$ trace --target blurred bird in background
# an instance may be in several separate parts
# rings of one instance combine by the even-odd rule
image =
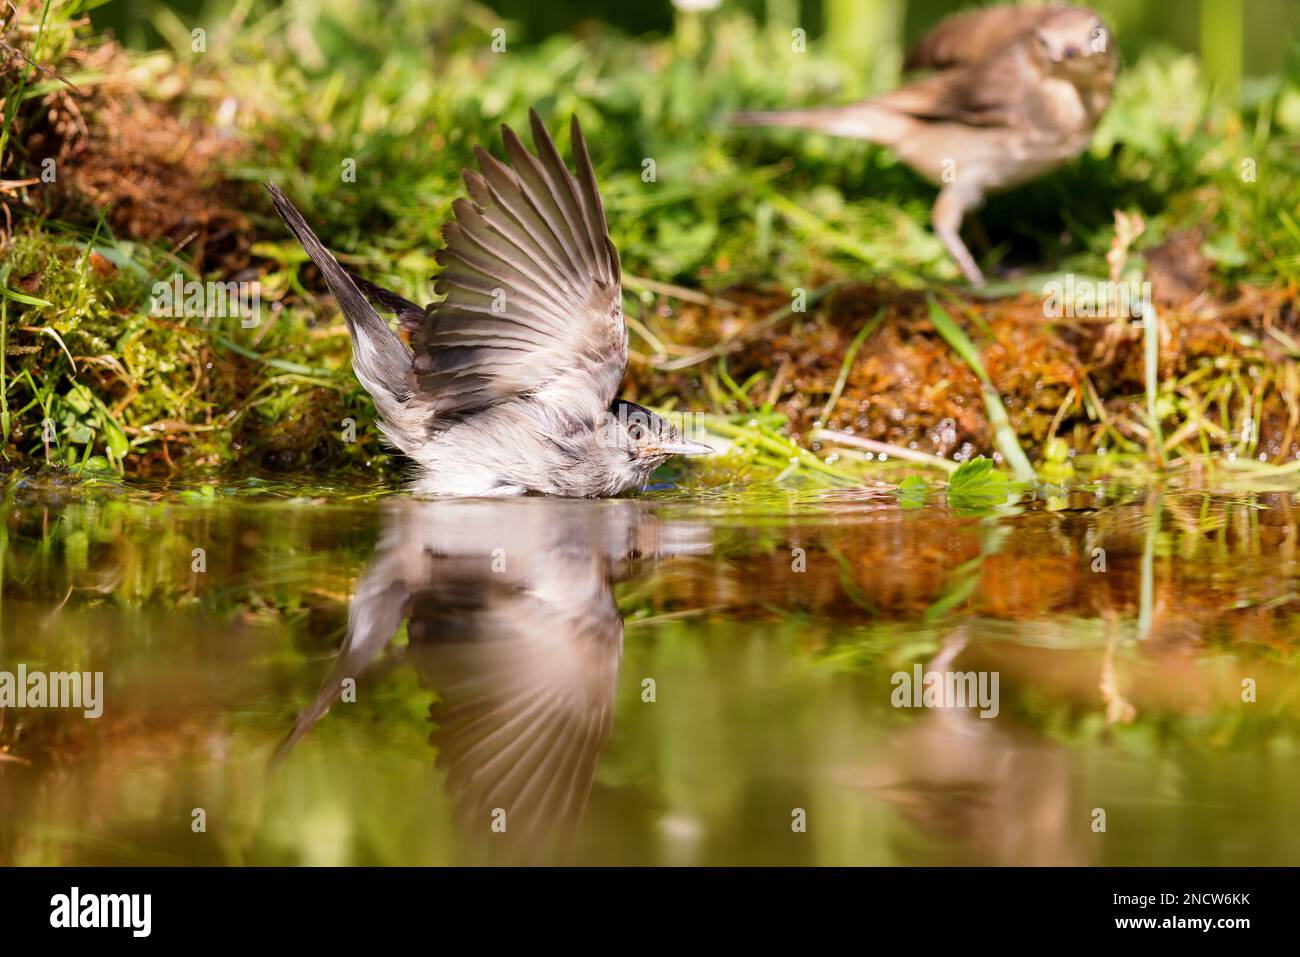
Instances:
[[[941,189],[932,212],[934,230],[971,284],[983,286],[985,277],[959,235],[964,216],[978,207],[989,193],[1011,189],[1060,166],[1083,152],[1111,98],[1117,63],[1110,31],[1096,13],[1084,7],[1053,4],[1033,7],[1001,6],[961,12],[941,21],[908,56],[904,68],[936,71],[892,92],[852,105],[801,110],[739,113],[730,118],[735,125],[793,127],[873,142],[890,148],[917,173]]]
[[[279,213],[323,275],[343,313],[352,340],[354,372],[375,403],[384,436],[421,467],[413,490],[443,495],[496,496],[536,493],[576,497],[610,496],[644,486],[655,469],[673,455],[705,454],[711,448],[685,439],[669,421],[640,406],[615,398],[627,365],[627,336],[623,313],[619,255],[610,239],[590,157],[575,117],[570,130],[578,177],[571,174],[536,112],[529,111],[536,157],[509,127],[502,127],[509,165],[476,148],[481,173],[463,171],[471,199],[453,203],[457,223],[445,226],[446,247],[436,255],[443,270],[434,289],[447,298],[424,307],[345,271],[275,184],[267,184]],[[411,335],[411,350],[376,312],[375,305],[392,312]]]

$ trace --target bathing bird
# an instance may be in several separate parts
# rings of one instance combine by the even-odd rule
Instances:
[[[705,454],[713,449],[684,437],[670,421],[639,405],[616,397],[627,365],[627,334],[622,311],[620,259],[610,238],[590,156],[575,116],[569,136],[577,170],[571,174],[536,111],[529,111],[535,155],[507,125],[502,127],[507,163],[476,147],[479,170],[462,173],[470,196],[453,202],[455,221],[444,226],[435,292],[445,298],[423,307],[344,269],[277,186],[267,184],[278,212],[322,274],[342,312],[352,340],[354,372],[374,402],[383,436],[417,465],[412,490],[435,495],[508,496],[532,493],[572,497],[609,497],[640,488],[669,456]],[[375,309],[390,311],[409,334],[410,349]]]
[[[934,231],[970,283],[984,286],[983,274],[959,235],[964,216],[981,205],[986,195],[1013,188],[1061,166],[1084,151],[1111,98],[1117,64],[1111,33],[1095,12],[1080,6],[1053,4],[1033,7],[999,6],[961,12],[941,21],[906,59],[905,68],[934,71],[898,89],[852,105],[786,111],[737,113],[730,118],[735,125],[792,127],[877,143],[888,148],[926,180],[941,188],[931,213]]]

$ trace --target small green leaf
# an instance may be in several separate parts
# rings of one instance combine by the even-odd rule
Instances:
[[[961,511],[982,511],[1005,503],[1008,497],[1008,484],[1006,475],[994,469],[994,463],[988,458],[981,456],[963,463],[951,476],[947,489],[947,498],[950,506]]]
[[[1059,437],[1054,437],[1045,444],[1043,455],[1045,462],[1060,464],[1067,462],[1069,458],[1069,444]]]
[[[88,388],[81,384],[76,384],[65,394],[65,402],[79,415],[84,415],[89,412],[93,405],[93,397]]]
[[[960,464],[951,476],[949,483],[950,488],[964,488],[976,483],[985,481],[990,473],[993,472],[994,463],[985,456],[978,456]]]
[[[112,467],[106,458],[100,455],[92,455],[85,460],[81,467],[82,473],[113,473]]]
[[[1247,252],[1243,249],[1237,237],[1229,233],[1223,233],[1203,243],[1201,249],[1202,254],[1208,258],[1222,265],[1232,267],[1244,267],[1249,260]]]
[[[75,445],[85,445],[92,442],[94,438],[94,433],[91,428],[81,421],[73,419],[65,419],[65,430],[67,441]]]
[[[923,507],[929,491],[928,483],[920,475],[908,475],[900,484],[896,491],[896,495],[900,508],[907,509],[915,509]]]
[[[116,421],[106,409],[101,409],[100,422],[103,427],[107,446],[113,457],[119,461],[123,460],[130,449],[129,441],[125,433]]]

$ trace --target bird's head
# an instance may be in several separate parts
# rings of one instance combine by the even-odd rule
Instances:
[[[1034,33],[1034,41],[1039,58],[1048,73],[1073,81],[1086,80],[1110,69],[1114,62],[1113,37],[1103,21],[1092,11],[1079,7],[1068,7],[1043,22]]]
[[[628,476],[628,487],[644,484],[654,470],[673,455],[697,455],[713,453],[713,448],[684,437],[676,426],[667,419],[638,404],[623,400],[615,400],[610,408],[608,421],[601,430],[601,445],[613,471]]]

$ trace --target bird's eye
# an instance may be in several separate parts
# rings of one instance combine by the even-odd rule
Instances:
[[[634,424],[628,427],[628,434],[630,439],[635,442],[641,442],[645,435],[643,427],[636,424]]]

